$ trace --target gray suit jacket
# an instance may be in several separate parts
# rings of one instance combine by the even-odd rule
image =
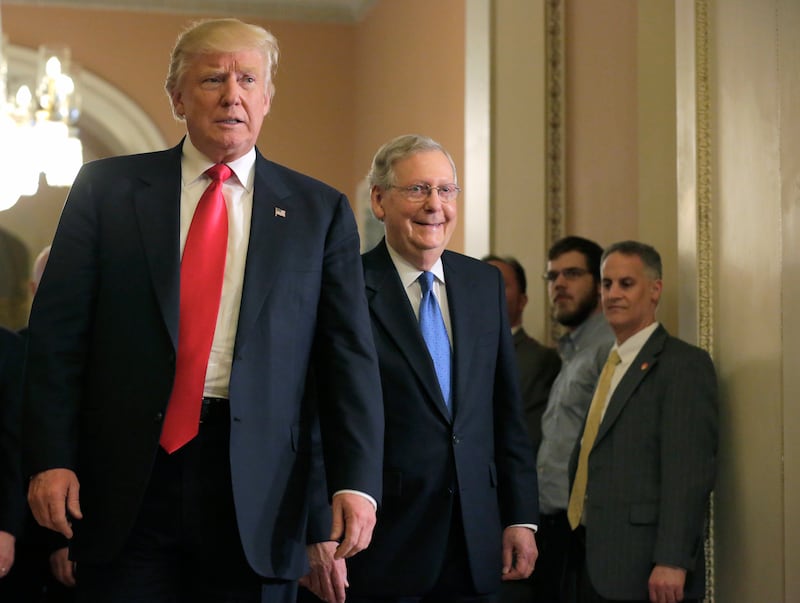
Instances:
[[[711,359],[706,352],[671,336],[660,326],[649,338],[612,395],[588,461],[587,501],[585,508],[587,569],[595,590],[607,599],[648,599],[648,578],[655,564],[681,567],[688,570],[685,592],[686,598],[702,598],[704,591],[704,522],[707,502],[715,480],[718,422],[716,377]],[[573,476],[579,444],[573,457]]]

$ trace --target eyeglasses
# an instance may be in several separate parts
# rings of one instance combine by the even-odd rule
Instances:
[[[587,269],[576,267],[570,267],[559,271],[557,270],[546,271],[542,276],[543,279],[548,282],[554,282],[558,279],[559,275],[563,275],[566,280],[571,281],[575,280],[583,276],[589,272]]]
[[[433,190],[436,190],[439,198],[442,202],[447,203],[454,201],[462,189],[455,184],[448,184],[437,186],[432,186],[428,184],[416,184],[408,186],[396,186],[392,185],[388,187],[399,190],[405,197],[408,200],[415,203],[422,203],[430,196]]]

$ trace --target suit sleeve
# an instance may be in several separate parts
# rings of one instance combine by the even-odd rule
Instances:
[[[498,300],[497,306],[501,321],[495,377],[494,400],[495,461],[498,475],[498,493],[503,527],[519,524],[539,524],[538,499],[538,485],[535,464],[535,456],[524,421],[514,349],[506,312],[504,286],[499,272],[495,271]]]
[[[320,422],[329,496],[342,489],[359,490],[380,501],[382,487],[383,438],[384,424],[382,396],[377,359],[372,336],[359,249],[359,239],[354,218],[346,197],[341,194],[335,216],[327,234],[314,350]]]
[[[25,475],[29,476],[51,468],[75,469],[78,404],[82,396],[87,345],[94,304],[98,258],[96,257],[97,219],[92,203],[89,165],[83,167],[72,187],[61,216],[46,269],[33,303],[29,324],[25,379],[23,424],[24,442],[23,460]]]
[[[18,536],[23,526],[25,518],[24,484],[22,477],[21,444],[20,434],[21,428],[21,382],[23,351],[22,339],[10,332],[3,330],[0,334],[0,343],[2,350],[0,357],[0,530]]]
[[[332,522],[332,513],[327,492],[327,481],[325,470],[317,403],[318,395],[316,385],[316,378],[312,369],[309,373],[305,394],[309,406],[313,408],[313,415],[311,431],[311,461],[308,490],[309,508],[307,527],[307,544],[329,541]]]
[[[714,367],[708,354],[698,348],[688,347],[674,353],[673,373],[666,381],[669,385],[662,407],[660,467],[662,472],[658,531],[653,562],[690,569],[696,567],[697,556],[703,554],[703,529],[708,496],[714,486],[718,431],[717,385]]]

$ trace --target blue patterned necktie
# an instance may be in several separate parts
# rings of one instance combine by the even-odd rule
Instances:
[[[450,343],[438,301],[432,290],[434,274],[425,270],[418,278],[422,292],[422,297],[419,310],[419,321],[422,334],[434,364],[440,387],[447,407],[451,408],[450,392],[451,386],[451,356]]]

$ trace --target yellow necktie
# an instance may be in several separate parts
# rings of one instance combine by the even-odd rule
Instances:
[[[583,433],[576,474],[570,496],[567,513],[570,525],[574,530],[579,525],[582,517],[588,477],[588,457],[596,438],[603,414],[605,403],[610,387],[615,368],[620,362],[620,358],[615,348],[611,352],[601,373],[589,410]]]

